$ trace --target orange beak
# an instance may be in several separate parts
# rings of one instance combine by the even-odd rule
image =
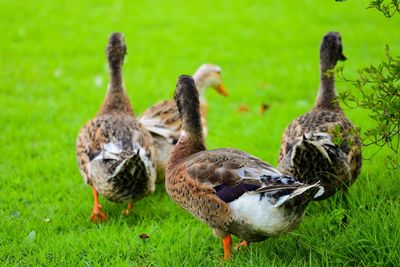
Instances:
[[[218,93],[224,96],[228,96],[228,93],[226,89],[223,84],[218,85],[216,88],[215,88]]]

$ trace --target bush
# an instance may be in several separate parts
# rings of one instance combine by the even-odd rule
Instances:
[[[379,150],[385,146],[389,147],[392,153],[388,154],[386,163],[389,168],[395,169],[400,167],[399,156],[399,150],[400,142],[399,138],[400,130],[400,57],[392,57],[390,54],[389,46],[386,46],[386,60],[380,63],[376,66],[372,65],[368,67],[361,68],[358,72],[358,77],[354,80],[347,79],[344,75],[343,71],[343,67],[337,67],[336,72],[340,80],[352,83],[357,90],[358,94],[348,90],[340,93],[339,97],[348,108],[361,108],[366,110],[370,113],[370,117],[375,121],[375,125],[371,128],[364,131],[364,146],[377,145]]]

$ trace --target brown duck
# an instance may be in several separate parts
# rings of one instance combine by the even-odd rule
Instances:
[[[159,181],[164,181],[165,177],[165,171],[170,153],[174,145],[178,140],[181,128],[181,122],[179,118],[179,112],[173,99],[159,102],[149,108],[139,117],[139,121],[149,130],[153,137],[153,138],[157,152],[157,176]],[[227,96],[228,94],[223,84],[221,76],[221,69],[219,66],[212,64],[203,64],[198,68],[193,77],[199,92],[200,98],[200,106],[201,120],[205,137],[207,134],[207,115],[208,107],[205,95],[206,88],[212,87],[221,95]]]
[[[225,260],[230,257],[231,233],[247,241],[259,241],[276,236],[294,229],[299,222],[309,201],[324,190],[318,184],[306,185],[289,176],[283,175],[267,163],[251,155],[236,149],[226,149],[206,150],[204,143],[199,106],[199,97],[193,79],[189,76],[180,76],[174,96],[182,122],[182,128],[179,139],[172,152],[168,164],[166,174],[166,189],[171,198],[186,210],[212,228],[215,234],[223,239],[224,253]]]
[[[332,72],[338,61],[347,60],[341,51],[343,50],[340,32],[329,32],[323,38],[320,50],[320,72],[321,80],[317,99],[312,111],[305,114],[294,120],[285,130],[282,139],[278,168],[282,173],[297,176],[302,183],[313,183],[319,180],[326,191],[317,200],[326,199],[339,190],[344,191],[355,181],[360,172],[362,160],[361,150],[362,142],[355,128],[349,119],[347,119],[340,106],[336,94],[334,76]]]
[[[125,91],[122,76],[122,67],[126,51],[124,36],[120,33],[114,33],[110,36],[107,48],[107,54],[110,77],[107,94],[103,103],[95,117],[83,126],[78,135],[76,146],[76,154],[79,168],[85,182],[92,186],[94,197],[94,206],[90,219],[94,222],[107,220],[98,199],[99,194],[112,201],[120,202],[129,201],[128,208],[124,211],[125,215],[129,214],[133,202],[153,192],[155,188],[156,173],[154,164],[156,159],[151,134],[135,119],[129,99]]]

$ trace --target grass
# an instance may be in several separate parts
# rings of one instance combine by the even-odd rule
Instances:
[[[342,3],[332,1],[288,1],[215,1],[92,1],[1,1],[0,88],[0,145],[0,264],[23,266],[49,265],[66,266],[263,266],[376,265],[395,266],[400,263],[400,202],[399,171],[387,171],[384,166],[384,151],[371,161],[364,161],[362,173],[350,191],[349,226],[343,229],[339,224],[343,212],[336,198],[310,205],[302,223],[293,233],[252,245],[247,249],[236,253],[230,262],[221,262],[222,247],[219,239],[212,236],[208,228],[173,203],[167,196],[163,185],[159,185],[155,194],[137,203],[132,215],[126,218],[121,215],[124,206],[102,200],[103,206],[109,217],[108,223],[93,225],[88,218],[92,208],[91,190],[83,183],[75,163],[75,138],[81,125],[95,114],[104,96],[107,80],[105,46],[110,31],[125,32],[128,49],[124,72],[125,83],[137,114],[160,99],[171,98],[178,74],[191,73],[203,62],[213,62],[222,66],[225,83],[230,92],[229,98],[222,98],[210,90],[207,94],[209,102],[209,124],[208,148],[237,147],[275,164],[283,130],[292,119],[311,108],[318,86],[318,50],[320,41],[325,31],[334,30],[342,32],[345,54],[349,59],[345,64],[345,73],[354,77],[358,68],[384,59],[384,44],[389,44],[394,55],[400,55],[399,16],[388,20],[375,11],[365,9],[369,1],[349,1]],[[364,129],[371,123],[365,111],[346,111],[351,120]],[[257,113],[261,102],[271,106],[263,117]],[[247,113],[236,112],[241,103],[250,107]],[[351,87],[347,84],[338,83],[338,91]],[[144,232],[151,237],[142,241],[138,236]],[[367,150],[365,156],[372,154],[372,150]]]

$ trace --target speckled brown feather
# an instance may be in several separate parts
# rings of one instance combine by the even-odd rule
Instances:
[[[339,129],[341,134],[340,138],[344,140],[351,140],[354,146],[345,146],[346,142],[341,142],[344,144],[340,147],[345,153],[351,155],[350,162],[355,159],[354,155],[360,153],[359,149],[362,144],[360,138],[353,135],[354,125],[346,118],[341,109],[331,110],[321,108],[305,114],[294,120],[285,130],[282,137],[281,147],[279,155],[279,161],[281,161],[284,156],[292,146],[296,139],[307,133],[313,132],[328,133],[332,133]]]
[[[179,115],[178,109],[174,100],[165,100],[157,103],[146,110],[140,115],[139,119],[151,133],[153,137],[157,152],[157,176],[159,181],[163,181],[165,178],[165,173],[166,167],[171,150],[178,140],[181,129],[181,121]],[[219,67],[211,64],[204,64],[198,69],[199,74],[195,79],[196,84],[202,88],[198,89],[203,93],[207,87],[211,86],[213,87],[222,85]],[[200,110],[203,133],[205,138],[207,135],[207,104],[204,99],[200,104]]]
[[[216,150],[211,150],[196,154],[186,158],[186,166],[188,170],[188,174],[194,179],[198,180],[203,183],[208,184],[214,187],[221,184],[234,185],[241,181],[242,177],[236,172],[240,169],[247,169],[262,170],[266,169],[274,172],[272,166],[246,153],[236,149],[218,149]],[[253,173],[248,173],[249,178],[255,174]]]
[[[227,226],[231,221],[230,210],[227,204],[216,196],[215,191],[209,184],[205,184],[194,178],[189,174],[185,163],[184,162],[171,167],[167,171],[169,177],[167,187],[168,194],[180,205],[186,210],[196,217],[200,219],[209,226],[214,229],[214,231],[222,237],[226,236],[228,230]]]
[[[258,241],[266,239],[269,236],[251,229],[241,222],[235,222],[230,209],[226,202],[217,195],[216,188],[221,185],[235,187],[241,184],[249,185],[260,189],[254,189],[253,193],[262,193],[275,192],[269,197],[273,198],[276,193],[278,198],[281,190],[284,192],[293,191],[304,186],[302,183],[295,182],[290,180],[292,178],[283,176],[268,164],[244,152],[234,149],[219,149],[199,152],[187,157],[183,158],[174,153],[170,161],[167,171],[168,176],[166,185],[168,194],[180,205],[189,212],[200,219],[214,230],[215,233],[221,237],[226,236],[229,232],[247,240]],[[316,191],[310,195],[306,195],[303,199],[304,203],[293,206],[290,210],[298,212],[299,216],[297,216],[286,231],[293,229],[299,222],[303,211],[306,205]],[[284,184],[278,177],[277,181],[270,178],[279,176],[292,182]],[[240,170],[249,170],[249,173],[243,172]],[[179,162],[173,158],[180,158]],[[267,174],[273,174],[272,177]]]
[[[216,149],[218,150],[204,151],[192,155],[182,159],[176,149],[173,157],[180,158],[177,164],[172,157],[169,167],[169,181],[167,184],[167,190],[174,200],[195,216],[200,218],[211,227],[221,230],[227,230],[226,227],[232,223],[232,219],[229,214],[229,208],[224,201],[217,197],[214,187],[222,184],[233,186],[245,181],[237,172],[242,168],[256,169],[260,170],[259,176],[263,175],[261,170],[266,169],[272,172],[274,171],[270,165],[244,152],[234,149]],[[269,190],[275,190],[290,186],[280,184],[279,187],[272,180],[268,185],[268,189],[264,188],[265,192]],[[260,186],[261,181],[248,179],[247,183]],[[254,178],[254,173],[249,174],[249,178]],[[180,146],[184,146],[181,142]]]
[[[181,129],[181,121],[179,115],[178,109],[176,105],[174,100],[165,100],[157,103],[145,111],[139,118],[139,120],[144,119],[153,119],[159,121],[158,127],[167,129],[166,130],[169,134],[168,138],[163,137],[169,144],[175,145],[179,137]],[[202,125],[203,129],[206,128],[207,105],[202,106],[201,104],[200,110]],[[155,137],[161,137],[161,135],[150,131]],[[202,133],[206,136],[206,132]]]
[[[130,103],[122,82],[122,63],[126,50],[122,36],[117,33],[111,35],[108,48],[108,57],[110,69],[110,83],[106,97],[97,115],[82,127],[78,135],[76,146],[76,155],[80,171],[86,183],[95,187],[98,193],[113,201],[136,200],[154,191],[155,187],[155,153],[150,133],[135,119]]]
[[[318,190],[318,185],[305,185],[295,180],[295,178],[283,175],[267,163],[251,155],[236,149],[226,149],[206,150],[202,134],[198,101],[192,80],[186,76],[180,76],[175,95],[182,122],[182,131],[179,139],[171,154],[167,167],[166,190],[173,200],[189,212],[212,228],[215,234],[223,238],[231,233],[251,241],[261,241],[270,236],[274,236],[291,230],[298,224],[308,202],[314,197]],[[280,219],[272,219],[270,231],[260,230],[249,222],[248,218],[242,219],[241,215],[233,216],[233,211],[242,214],[240,210],[230,208],[231,203],[234,203],[244,195],[261,203],[266,203],[258,209],[265,209],[267,213],[269,208],[278,210]],[[291,193],[295,193],[291,199]],[[287,204],[285,200],[291,200]]]
[[[139,119],[153,119],[159,121],[158,127],[165,128],[170,134],[169,139],[167,139],[168,143],[175,145],[179,137],[181,127],[181,123],[177,106],[173,100],[165,100],[157,103],[148,109],[141,115]],[[157,136],[156,132],[154,136]]]
[[[312,179],[318,179],[320,176],[322,184],[326,190],[324,195],[321,199],[327,198],[332,195],[338,190],[346,190],[355,181],[361,170],[362,157],[361,152],[362,142],[355,128],[349,119],[346,118],[337,100],[333,74],[325,74],[336,65],[337,60],[345,59],[342,53],[342,47],[340,34],[336,33],[327,33],[321,45],[321,84],[318,97],[312,111],[305,114],[294,120],[285,130],[282,137],[281,146],[278,160],[279,166],[279,170],[288,175],[296,175],[303,182],[316,182]],[[327,150],[335,162],[327,164],[324,158],[318,157],[318,153],[312,154],[311,150],[299,156],[308,158],[302,161],[302,166],[299,165],[296,171],[291,160],[291,151],[303,136],[312,134],[324,134],[330,137],[331,141],[340,140],[335,153],[333,148]],[[326,173],[325,177],[321,176],[322,171]]]
[[[154,185],[149,184],[148,178],[151,174],[144,171],[139,177],[134,180],[132,176],[127,174],[125,185],[121,188],[117,188],[117,185],[111,184],[112,180],[107,181],[111,185],[107,186],[96,177],[91,177],[89,170],[91,160],[102,151],[105,144],[114,142],[116,140],[122,143],[123,150],[120,154],[121,160],[107,160],[104,166],[99,167],[104,174],[111,177],[117,166],[125,159],[131,157],[134,152],[132,144],[137,144],[146,151],[145,155],[152,163],[152,168],[155,168],[154,163],[154,148],[151,141],[151,135],[132,116],[126,115],[111,115],[109,114],[96,117],[85,125],[81,130],[78,136],[77,143],[77,158],[81,173],[87,183],[95,186],[99,193],[111,200],[116,201],[134,200],[154,191]],[[122,171],[119,177],[124,175]],[[132,183],[138,184],[134,187]],[[143,164],[142,168],[146,168]]]

